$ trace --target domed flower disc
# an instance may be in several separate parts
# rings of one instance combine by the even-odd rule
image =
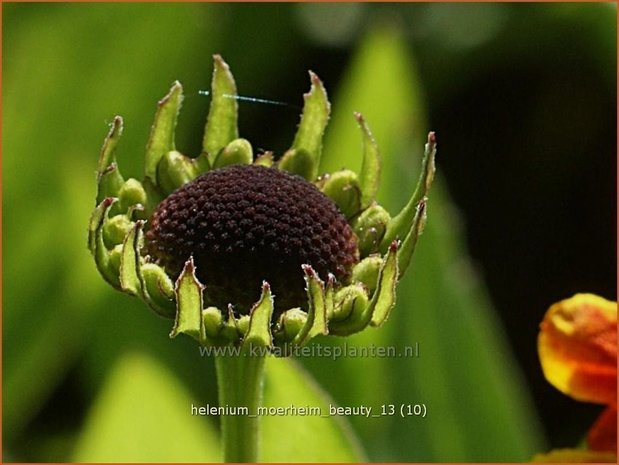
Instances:
[[[147,253],[174,277],[178,277],[187,259],[193,255],[197,277],[205,286],[205,300],[210,305],[225,309],[230,303],[238,313],[247,314],[259,297],[262,281],[268,281],[275,296],[275,314],[290,308],[307,306],[307,298],[301,265],[310,265],[325,282],[330,272],[342,284],[349,283],[352,268],[359,260],[356,237],[346,219],[338,210],[334,202],[303,178],[279,170],[258,165],[235,165],[208,172],[179,188],[161,203],[153,213],[146,236]]]

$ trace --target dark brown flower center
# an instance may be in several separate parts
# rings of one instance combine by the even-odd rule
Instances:
[[[179,275],[187,259],[193,255],[198,279],[206,286],[205,295],[206,304],[224,309],[231,303],[237,312],[246,314],[259,297],[262,281],[268,281],[275,297],[275,310],[279,312],[294,307],[306,307],[307,298],[301,265],[310,264],[324,281],[330,272],[342,283],[349,281],[352,267],[359,259],[356,238],[351,228],[334,203],[313,185],[302,178],[276,169],[255,165],[236,165],[207,172],[178,189],[163,201],[153,213],[146,236],[148,253],[175,278]]]

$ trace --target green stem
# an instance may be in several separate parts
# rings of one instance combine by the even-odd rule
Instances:
[[[230,353],[223,355],[218,355],[215,359],[218,382],[219,400],[220,407],[230,407],[233,414],[220,416],[224,457],[224,462],[240,463],[257,462],[259,451],[259,418],[257,414],[257,408],[262,405],[263,380],[265,357],[260,355],[251,355],[245,351],[239,354]],[[247,413],[243,413],[238,407],[247,407]]]

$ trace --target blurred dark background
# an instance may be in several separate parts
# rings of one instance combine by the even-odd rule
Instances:
[[[167,24],[180,50],[189,46],[178,31],[189,26],[195,37],[211,34],[208,50],[215,49],[231,64],[242,94],[301,105],[299,89],[307,89],[307,68],[318,73],[331,94],[335,94],[356,46],[369,28],[384,22],[395,26],[404,38],[411,62],[416,66],[427,114],[426,128],[436,130],[439,142],[438,168],[457,207],[465,229],[466,244],[500,318],[552,447],[570,447],[582,439],[583,426],[591,423],[601,409],[563,396],[546,382],[539,368],[536,343],[539,322],[550,304],[579,292],[591,292],[616,300],[616,175],[616,105],[616,4],[434,4],[307,4],[212,4],[193,7],[194,14],[181,17],[192,24]],[[84,38],[77,35],[59,46],[67,56],[52,56],[30,68],[30,72],[41,76],[64,60],[85,60],[80,84],[87,88],[105,87],[110,96],[104,106],[100,102],[95,117],[109,118],[117,112],[127,116],[125,151],[141,153],[150,122],[130,119],[134,106],[152,113],[153,99],[137,95],[134,102],[119,99],[136,57],[126,56],[126,76],[120,67],[112,69],[114,76],[89,74],[89,60],[96,67],[98,56],[71,48]],[[188,153],[198,153],[208,99],[197,92],[208,88],[211,71],[208,54],[196,47],[195,52],[160,57],[182,70],[187,95],[180,121],[177,143]],[[53,21],[73,13],[68,5],[4,4],[3,9],[3,70],[17,82],[19,64],[37,33],[36,26],[48,21],[53,32]],[[282,152],[297,122],[297,108],[241,103],[240,133],[258,147]],[[26,430],[35,438],[61,417],[68,429],[78,427],[89,399],[84,393],[78,364],[66,373]],[[42,126],[48,123],[29,94],[66,92],[66,108],[71,117],[90,118],[88,102],[72,100],[72,88],[8,89],[5,82],[2,95],[21,101],[20,118]],[[105,35],[105,45],[123,53],[123,38],[111,36],[93,26],[107,24],[108,19],[94,22],[86,41]],[[17,193],[5,197],[5,202],[36,194],[42,185],[29,192],[5,175],[4,184]],[[80,156],[86,172],[93,172],[97,146],[92,146],[92,154]],[[123,158],[126,173],[138,175],[140,158]],[[166,85],[178,76],[153,76],[149,68],[142,76]],[[118,22],[125,27],[139,27],[118,10]],[[157,22],[157,35],[163,42],[169,31]],[[14,156],[3,143],[3,162]],[[28,444],[23,442],[14,449],[27,455]],[[11,215],[3,215],[4,227],[10,229]],[[157,55],[157,44],[141,48]],[[23,131],[24,121],[10,129]],[[140,27],[149,28],[150,15]],[[5,334],[5,345],[14,340]]]

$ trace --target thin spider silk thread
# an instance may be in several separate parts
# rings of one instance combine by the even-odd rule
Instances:
[[[282,106],[297,109],[301,109],[301,107],[285,102],[248,96],[244,96],[228,94],[225,93],[221,95],[226,98],[229,98],[244,102],[264,104],[269,104],[278,106]],[[199,90],[198,93],[200,95],[207,96],[211,96],[211,91]]]

